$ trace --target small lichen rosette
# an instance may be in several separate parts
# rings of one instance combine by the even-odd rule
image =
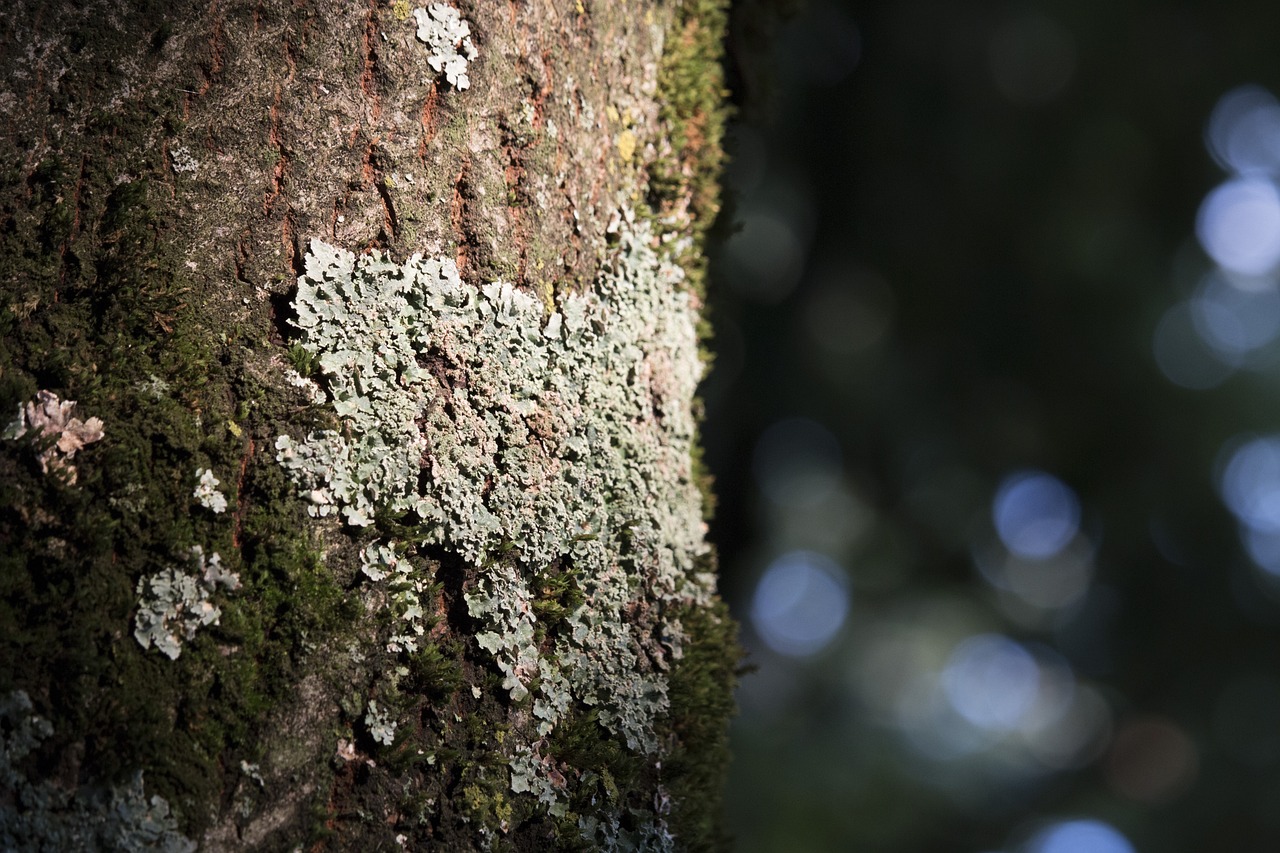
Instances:
[[[171,567],[139,580],[136,591],[140,597],[139,608],[136,614],[134,636],[143,649],[154,647],[175,661],[180,655],[183,640],[192,640],[200,627],[219,623],[221,609],[211,601],[220,590],[233,591],[241,587],[239,576],[222,566],[220,555],[215,552],[206,560],[202,546],[196,545],[191,547],[191,561],[197,570],[194,574]]]
[[[295,302],[301,345],[314,355],[342,430],[315,431],[304,440],[279,437],[277,458],[289,470],[316,517],[339,513],[352,526],[369,525],[378,513],[417,517],[427,541],[443,545],[488,570],[467,598],[468,610],[484,625],[479,642],[493,654],[513,698],[522,699],[535,682],[534,713],[543,735],[562,717],[572,699],[600,708],[600,719],[638,751],[656,751],[652,722],[667,706],[665,667],[679,653],[681,627],[664,613],[671,602],[707,601],[712,579],[694,569],[705,548],[700,496],[692,477],[693,394],[702,372],[690,299],[682,286],[683,272],[660,253],[649,227],[627,216],[613,257],[590,294],[569,296],[549,315],[541,301],[503,281],[476,288],[462,282],[453,261],[414,256],[401,265],[378,253],[359,256],[313,239]],[[530,573],[559,561],[573,568],[585,600],[548,654],[535,647]]]

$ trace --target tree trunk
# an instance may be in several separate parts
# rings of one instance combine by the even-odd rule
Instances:
[[[706,849],[722,845],[718,805],[736,650],[733,625],[715,594],[694,435],[703,234],[714,217],[723,96],[719,62],[724,0],[456,0],[415,9],[404,0],[212,0],[208,3],[11,0],[0,18],[0,399],[8,426],[0,450],[0,841],[3,849]]]

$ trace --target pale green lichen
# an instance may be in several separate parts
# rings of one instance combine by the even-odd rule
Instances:
[[[568,785],[567,779],[551,759],[541,754],[538,748],[545,744],[539,743],[532,746],[521,746],[516,749],[509,762],[511,773],[511,790],[515,793],[529,792],[547,807],[549,814],[559,817],[567,814],[567,805],[563,797]]]
[[[466,90],[470,82],[467,73],[468,62],[476,58],[478,54],[470,38],[470,25],[460,17],[458,10],[444,3],[433,3],[429,7],[414,9],[412,13],[417,23],[416,37],[430,48],[428,63],[437,73],[444,73],[447,81],[458,90]]]
[[[181,174],[186,173],[195,174],[199,168],[199,164],[186,146],[174,146],[169,149],[169,155],[172,167],[175,173]]]
[[[18,766],[54,732],[50,723],[33,712],[33,704],[25,691],[17,690],[0,697],[0,791],[0,850],[39,853],[61,853],[72,850],[153,851],[160,853],[192,853],[197,844],[181,835],[166,800],[158,796],[146,797],[141,772],[128,783],[107,789],[83,787],[71,792],[48,780],[34,781]]]
[[[375,700],[368,700],[364,722],[372,739],[376,742],[385,746],[393,745],[397,724],[388,710],[379,708]]]
[[[288,369],[285,373],[286,381],[290,384],[303,390],[308,396],[313,403],[322,404],[328,400],[322,389],[312,380],[303,376],[293,369]]]
[[[134,387],[140,392],[157,399],[167,396],[171,390],[171,384],[154,374],[149,374],[149,379],[146,381],[140,381],[136,383]]]
[[[240,766],[241,772],[257,784],[261,788],[265,788],[265,781],[261,774],[261,766],[257,763],[251,763],[245,760],[240,760]]]
[[[216,514],[225,512],[228,504],[225,495],[217,489],[221,482],[214,475],[211,469],[198,468],[196,472],[198,483],[193,495],[203,507],[208,508]]]
[[[134,637],[144,649],[154,647],[172,659],[179,658],[183,639],[192,640],[200,627],[218,623],[222,610],[210,601],[220,587],[228,591],[240,588],[239,576],[222,567],[220,555],[215,552],[206,560],[202,547],[197,545],[190,550],[198,573],[192,574],[171,567],[139,580],[136,593],[142,596],[135,619]]]
[[[535,733],[545,737],[575,702],[598,709],[598,719],[636,751],[658,753],[654,722],[668,707],[666,670],[685,638],[671,606],[708,603],[714,579],[695,568],[706,549],[699,493],[692,475],[693,394],[703,369],[697,353],[694,309],[682,285],[683,274],[646,225],[627,213],[617,219],[615,252],[590,294],[568,296],[549,317],[541,300],[502,281],[475,288],[461,282],[453,261],[414,256],[401,265],[376,252],[361,257],[313,239],[294,301],[302,347],[315,357],[343,430],[318,431],[303,440],[281,435],[276,458],[289,470],[314,516],[340,514],[353,526],[369,525],[380,514],[418,522],[423,541],[444,545],[485,570],[465,599],[470,614],[481,622],[478,644],[492,654],[513,701],[532,696]],[[542,651],[538,646],[532,573],[554,564],[571,571],[583,600]],[[361,561],[364,573],[375,580],[392,573],[381,546],[370,545]],[[545,800],[555,790],[519,782]],[[519,759],[531,773],[543,765]]]
[[[375,539],[360,553],[361,572],[375,582],[380,582],[389,578],[388,585],[391,608],[396,619],[396,629],[388,639],[387,650],[393,653],[417,651],[426,629],[424,622],[425,616],[420,600],[428,585],[419,577],[415,576],[412,564],[398,553],[395,544],[382,544]]]
[[[613,853],[633,853],[638,850],[647,853],[670,853],[675,850],[675,839],[662,819],[655,820],[650,814],[639,812],[633,809],[629,823],[638,828],[632,829],[625,828],[621,813],[603,818],[593,815],[584,815],[579,818],[579,830],[583,839],[593,843],[596,849]]]

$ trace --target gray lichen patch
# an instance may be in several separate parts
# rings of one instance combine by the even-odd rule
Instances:
[[[135,620],[134,637],[144,649],[154,647],[172,659],[180,657],[182,640],[192,640],[200,627],[218,623],[222,610],[211,601],[220,587],[230,591],[240,588],[240,577],[222,566],[220,555],[215,552],[206,560],[203,550],[199,545],[191,547],[192,560],[196,565],[197,574],[191,574],[171,567],[139,580],[136,593],[141,597]]]
[[[49,722],[35,713],[28,693],[19,690],[0,696],[0,790],[7,792],[0,800],[0,849],[57,853],[74,850],[155,851],[162,853],[192,853],[197,844],[180,834],[167,801],[159,796],[146,797],[141,772],[127,784],[104,788],[83,788],[72,792],[48,780],[35,781],[18,766],[54,732]]]
[[[43,473],[52,470],[60,474],[68,485],[73,485],[77,478],[76,468],[68,462],[84,446],[101,440],[104,436],[104,424],[98,417],[91,417],[86,421],[74,416],[78,402],[69,400],[63,401],[50,391],[40,390],[35,401],[20,404],[17,416],[0,435],[5,438],[16,439],[33,432],[38,437],[48,437],[51,441],[37,453]]]
[[[502,281],[475,288],[461,282],[452,261],[415,256],[400,265],[377,252],[360,256],[313,239],[294,304],[303,348],[314,355],[342,430],[322,430],[301,439],[281,435],[277,454],[316,516],[340,513],[351,526],[370,525],[378,515],[415,519],[423,541],[445,546],[484,570],[465,602],[482,627],[477,642],[493,656],[513,701],[533,696],[533,737],[548,735],[573,705],[598,708],[599,720],[636,752],[657,753],[654,722],[668,707],[665,669],[681,653],[682,627],[666,612],[672,604],[708,601],[713,579],[694,568],[706,550],[700,496],[692,477],[693,393],[702,372],[689,296],[682,290],[682,270],[668,261],[649,227],[628,214],[619,221],[616,251],[590,293],[569,296],[547,317],[542,301]],[[582,597],[548,647],[538,647],[532,575],[557,562],[571,571]],[[365,574],[376,579],[391,573],[395,554],[370,546],[362,560]]]

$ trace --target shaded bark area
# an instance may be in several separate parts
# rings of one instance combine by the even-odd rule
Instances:
[[[509,280],[553,307],[591,285],[610,253],[610,227],[621,207],[652,205],[673,238],[701,235],[714,216],[719,144],[721,2],[458,2],[479,53],[462,92],[431,69],[408,3],[275,0],[16,2],[0,14],[0,363],[0,410],[11,412],[44,388],[105,423],[105,439],[78,452],[75,484],[40,468],[41,436],[0,442],[0,695],[23,690],[53,732],[22,764],[25,775],[67,789],[119,786],[143,771],[147,793],[168,801],[183,833],[209,849],[394,849],[398,848],[589,849],[578,822],[596,801],[610,803],[627,830],[648,814],[664,822],[682,849],[720,844],[717,808],[736,649],[732,624],[719,602],[682,614],[689,644],[670,672],[671,712],[661,725],[662,760],[628,751],[588,707],[576,708],[544,746],[543,764],[570,789],[568,812],[552,816],[529,795],[512,791],[503,738],[528,722],[503,690],[462,599],[481,571],[439,545],[412,552],[428,633],[413,656],[386,652],[385,595],[359,575],[359,545],[338,523],[311,520],[274,457],[275,438],[289,428],[336,427],[334,416],[285,379],[287,368],[307,369],[290,324],[291,299],[309,239],[405,258],[415,252],[453,257],[467,283]],[[173,660],[141,648],[133,635],[139,580],[187,560],[193,544],[218,555],[243,585]],[[577,592],[565,565],[533,567],[538,617],[550,626],[573,606]],[[215,470],[230,506],[217,514],[192,501],[197,470]],[[401,723],[394,744],[375,743],[365,722],[370,700],[394,710]]]

